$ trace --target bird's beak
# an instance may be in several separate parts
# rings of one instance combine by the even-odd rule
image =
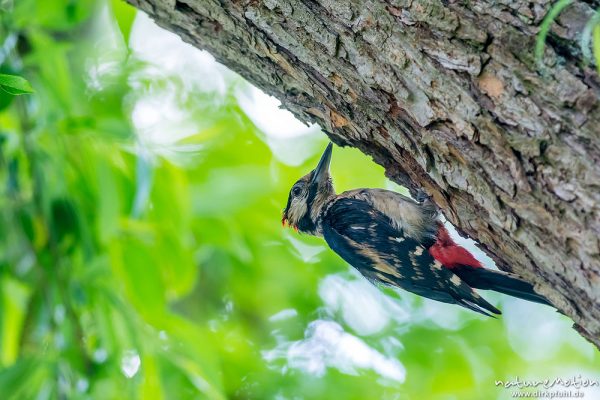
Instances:
[[[330,142],[324,152],[318,164],[313,173],[310,183],[310,185],[318,184],[328,177],[329,166],[330,164],[333,144]]]

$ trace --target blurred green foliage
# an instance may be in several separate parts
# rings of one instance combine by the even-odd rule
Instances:
[[[126,47],[136,10],[119,1],[21,0],[0,3],[0,73],[25,77],[36,93],[19,96],[0,90],[0,398],[5,399],[395,399],[508,398],[508,392],[495,387],[493,380],[532,374],[538,378],[567,371],[598,372],[598,353],[574,334],[563,319],[560,333],[553,332],[552,352],[527,362],[511,340],[507,326],[497,320],[487,320],[456,310],[457,320],[444,327],[424,314],[432,309],[415,297],[387,292],[386,296],[412,313],[404,323],[393,319],[367,335],[357,331],[343,311],[325,306],[324,281],[329,277],[366,285],[335,254],[323,248],[320,239],[302,237],[282,229],[278,221],[291,184],[316,163],[321,145],[304,164],[294,168],[276,161],[264,136],[241,110],[233,92],[246,84],[232,77],[224,93],[189,93],[179,100],[184,112],[198,122],[199,130],[175,143],[195,150],[184,159],[166,157],[141,141],[131,118],[133,103],[157,86],[181,88],[181,76],[152,79],[141,74],[145,64]],[[406,370],[406,380],[402,384],[360,364],[343,369],[339,363],[317,372],[290,362],[290,347],[306,339],[311,322],[318,320],[336,321],[339,326],[391,360],[399,360]],[[339,189],[386,184],[382,169],[354,149],[336,149],[333,173]],[[98,44],[95,29],[101,14],[107,16],[125,51],[114,55]],[[89,60],[109,57],[112,70],[95,83]],[[534,343],[544,339],[522,331],[519,338]],[[314,249],[317,255],[310,260],[302,255],[302,248]],[[282,310],[295,310],[290,318],[275,318]]]

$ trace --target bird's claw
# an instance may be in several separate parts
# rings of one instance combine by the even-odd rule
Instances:
[[[415,197],[417,202],[422,203],[430,199],[430,196],[421,188],[420,187],[417,191],[416,195]]]

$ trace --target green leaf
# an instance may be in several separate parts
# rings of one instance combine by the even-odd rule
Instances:
[[[19,354],[19,343],[23,326],[27,312],[27,306],[31,291],[29,287],[17,280],[7,276],[0,281],[1,294],[0,299],[0,303],[2,311],[0,337],[0,365],[7,366],[12,364],[16,361]]]
[[[36,398],[35,395],[40,393],[40,389],[49,378],[48,374],[42,359],[29,356],[19,358],[17,362],[6,368],[0,368],[0,392],[3,393],[3,399],[12,400],[27,398]],[[26,375],[27,379],[22,378]]]
[[[11,103],[14,98],[14,96],[9,94],[2,90],[0,90],[0,112],[8,107]]]
[[[136,9],[122,0],[112,0],[111,3],[113,11],[114,16],[116,20],[120,30],[126,43],[128,42],[131,29],[134,19],[135,19]]]
[[[600,24],[600,9],[598,9],[592,18],[589,19],[584,28],[582,32],[580,42],[580,46],[582,53],[584,62],[586,65],[589,64],[592,57],[592,51],[595,51],[591,45],[594,28]]]
[[[593,33],[593,51],[596,62],[596,66],[599,74],[600,74],[600,24],[599,24],[595,26]]]
[[[160,270],[160,265],[153,261],[158,257],[152,252],[152,248],[142,241],[132,236],[122,238],[110,244],[110,252],[112,269],[120,281],[129,300],[137,309],[147,322],[158,325],[164,317],[166,309],[166,298],[165,289]]]
[[[13,95],[29,94],[34,92],[34,91],[29,82],[25,79],[21,77],[16,75],[0,74],[0,88],[7,93]]]
[[[543,62],[542,60],[545,46],[546,38],[554,21],[558,16],[566,7],[572,3],[572,0],[560,0],[551,7],[548,13],[545,17],[540,26],[540,30],[537,37],[536,41],[535,52],[535,56],[538,66],[542,66]]]

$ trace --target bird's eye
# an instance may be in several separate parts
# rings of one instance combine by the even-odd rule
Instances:
[[[298,186],[297,186],[292,189],[292,196],[297,197],[302,193],[302,188]]]

